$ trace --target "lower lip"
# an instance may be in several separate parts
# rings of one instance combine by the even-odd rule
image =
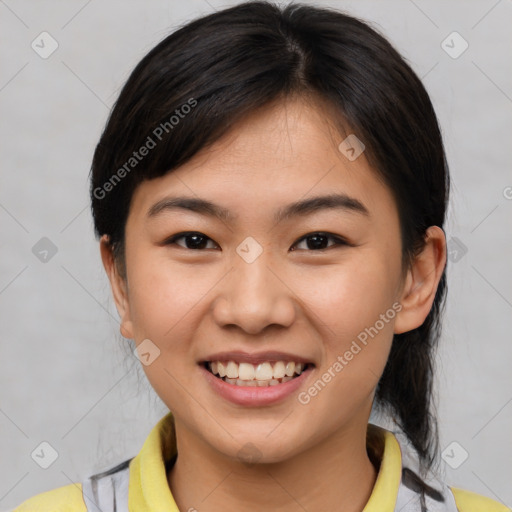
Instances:
[[[216,392],[224,398],[236,404],[244,406],[262,406],[272,404],[281,401],[296,391],[304,382],[312,371],[312,367],[309,367],[298,376],[286,382],[271,386],[262,387],[256,386],[241,386],[230,384],[215,376],[201,365],[200,369],[203,373],[207,381],[213,389]]]

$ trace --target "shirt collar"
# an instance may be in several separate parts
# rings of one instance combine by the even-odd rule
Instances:
[[[151,512],[155,510],[166,510],[170,512],[180,512],[169,488],[165,463],[176,454],[176,441],[172,413],[167,413],[151,431],[138,454],[133,459],[130,464],[129,491],[129,509],[141,512]],[[390,512],[394,511],[401,476],[401,451],[397,440],[392,432],[375,425],[369,423],[367,435],[368,446],[375,446],[379,445],[383,446],[379,472],[371,496],[362,512]]]
[[[373,424],[368,424],[367,437],[367,445],[382,445],[382,455],[380,455],[380,467],[372,493],[363,511],[364,512],[394,512],[396,501],[401,478],[401,469],[402,465],[400,445],[392,432]]]
[[[174,419],[171,412],[163,417],[151,431],[140,451],[134,458],[130,464],[129,487],[128,495],[129,510],[136,510],[140,512],[151,512],[157,510],[166,510],[170,512],[180,512],[169,488],[165,463],[169,459],[176,454],[176,441],[174,429]]]

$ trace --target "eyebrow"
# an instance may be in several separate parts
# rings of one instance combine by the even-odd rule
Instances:
[[[298,216],[305,216],[322,210],[333,209],[360,214],[367,217],[371,217],[369,210],[365,207],[363,203],[357,199],[344,194],[330,194],[306,199],[295,202],[277,210],[274,216],[275,223]],[[199,214],[218,218],[219,220],[229,222],[238,218],[232,212],[221,206],[204,199],[198,198],[181,196],[183,197],[166,197],[159,201],[149,208],[147,215],[148,218],[152,218],[166,211],[181,209],[194,212]]]

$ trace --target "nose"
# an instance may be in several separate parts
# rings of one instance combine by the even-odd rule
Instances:
[[[271,267],[267,258],[263,254],[250,264],[241,258],[235,258],[234,266],[218,289],[218,295],[213,302],[213,315],[215,320],[220,327],[235,325],[250,334],[259,334],[269,325],[288,327],[294,322],[296,311],[296,304],[293,293],[276,270]]]

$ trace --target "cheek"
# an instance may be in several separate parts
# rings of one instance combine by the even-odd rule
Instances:
[[[393,291],[393,281],[390,275],[390,270],[380,263],[377,258],[372,261],[368,258],[364,266],[357,265],[341,267],[335,272],[331,269],[322,284],[316,279],[318,290],[312,295],[309,304],[312,316],[323,341],[323,354],[321,366],[310,386],[299,398],[299,402],[305,405],[312,417],[328,418],[323,428],[332,428],[351,417],[355,416],[364,404],[370,409],[374,392],[387,361],[393,338],[393,330],[398,304],[394,302]]]
[[[324,334],[336,348],[342,348],[344,343],[356,338],[359,333],[372,326],[379,320],[381,314],[385,314],[392,306],[394,299],[393,291],[396,287],[396,269],[389,268],[383,256],[377,253],[368,251],[363,255],[362,250],[360,255],[338,265],[328,266],[314,273],[305,273],[295,282],[300,283],[300,295],[307,298],[308,307],[314,314],[311,320],[318,325],[324,325]],[[379,322],[379,330],[392,331],[392,321],[382,327]]]
[[[130,311],[135,333],[140,337],[154,338],[160,340],[167,339],[184,339],[180,334],[180,330],[187,327],[189,331],[194,320],[194,310],[201,307],[201,301],[214,286],[219,278],[207,272],[202,272],[196,267],[192,269],[184,265],[179,265],[166,258],[164,253],[152,256],[149,251],[146,257],[142,254],[135,254],[132,263],[130,279]]]
[[[130,311],[135,339],[139,342],[146,339],[150,340],[159,348],[158,356],[151,364],[141,366],[153,388],[168,407],[186,416],[188,408],[194,409],[194,405],[183,391],[183,386],[191,385],[187,378],[194,372],[196,362],[191,351],[193,347],[190,342],[198,327],[204,304],[201,299],[206,300],[208,292],[219,279],[214,276],[194,273],[168,261],[142,254],[138,255],[134,252],[131,269],[130,282]]]
[[[365,255],[353,260],[330,274],[332,279],[325,282],[323,293],[315,295],[316,301],[314,308],[328,327],[324,331],[325,366],[319,372],[320,381],[317,387],[329,387],[328,391],[319,396],[314,407],[318,407],[318,413],[337,410],[339,415],[350,414],[373,395],[376,386],[386,364],[393,338],[394,319],[401,306],[395,299],[396,284],[399,278],[400,264],[398,253],[392,257],[388,253],[367,251]]]
[[[398,304],[394,302],[395,281],[400,267],[393,268],[388,262],[396,260],[388,258],[380,252],[367,250],[337,266],[326,267],[312,279],[302,279],[304,296],[309,297],[308,304],[312,319],[321,335],[323,343],[322,367],[318,369],[315,387],[303,400],[310,398],[320,415],[332,409],[335,404],[340,403],[339,415],[355,413],[358,407],[372,395],[387,361],[393,337],[394,320]]]

